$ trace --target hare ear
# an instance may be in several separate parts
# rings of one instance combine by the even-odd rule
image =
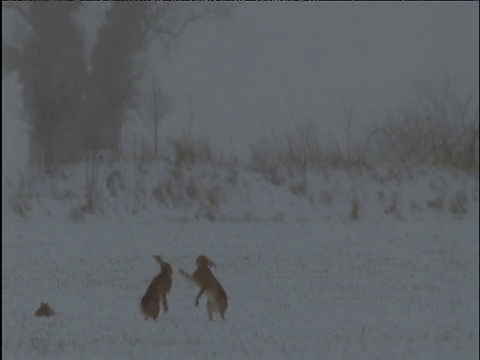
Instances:
[[[207,259],[208,261],[208,265],[211,267],[216,267],[216,263],[209,259]]]
[[[153,256],[156,261],[162,266],[164,266],[166,263],[162,258],[160,255],[157,255]]]
[[[208,260],[208,261],[210,265],[211,266],[215,267],[218,265],[216,264],[215,263],[215,262],[209,259]]]

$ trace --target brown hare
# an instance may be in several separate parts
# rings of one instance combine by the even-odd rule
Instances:
[[[168,312],[168,308],[167,295],[170,291],[172,286],[172,275],[173,271],[171,265],[163,260],[159,255],[152,257],[161,265],[161,271],[151,282],[141,300],[141,308],[146,320],[150,318],[156,319],[158,317],[160,310],[160,303],[163,308],[164,313]]]
[[[47,304],[49,303],[44,303],[42,302],[39,308],[37,310],[36,309],[35,316],[40,317],[48,317],[54,315],[55,313],[52,308]]]
[[[201,289],[195,299],[195,305],[198,306],[200,298],[204,292],[208,296],[207,309],[209,319],[212,320],[212,315],[214,312],[218,312],[223,320],[225,320],[224,316],[228,306],[228,301],[226,293],[224,289],[212,272],[210,267],[217,265],[205,256],[201,255],[196,258],[197,268],[193,274],[193,275],[186,273],[183,269],[178,270],[181,274],[196,284]]]

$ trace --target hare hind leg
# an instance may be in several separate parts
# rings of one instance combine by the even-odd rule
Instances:
[[[155,320],[158,316],[160,311],[160,306],[159,304],[155,302],[149,301],[142,306],[142,309],[145,316],[144,320],[151,318]]]
[[[209,319],[209,320],[213,320],[213,312],[217,311],[216,310],[216,306],[214,302],[212,300],[208,299],[207,304],[207,311]]]
[[[161,302],[164,313],[167,313],[169,309],[167,299],[168,298],[164,297],[161,300]]]
[[[222,319],[225,320],[224,315],[221,311],[219,307],[217,302],[213,300],[209,299],[208,298],[207,305],[207,309],[208,315],[210,320],[213,320],[213,313],[215,312],[220,313]]]

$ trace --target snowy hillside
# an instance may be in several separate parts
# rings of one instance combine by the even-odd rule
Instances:
[[[199,220],[220,221],[283,221],[338,220],[392,217],[399,220],[420,219],[431,216],[462,215],[478,209],[479,195],[479,184],[477,176],[454,170],[416,167],[393,170],[386,167],[368,171],[341,169],[309,170],[302,172],[277,171],[274,175],[260,173],[233,163],[219,164],[198,162],[191,164],[175,164],[162,160],[112,162],[105,161],[89,162],[85,164],[64,169],[58,176],[52,177],[37,174],[15,186],[11,185],[4,188],[4,211],[11,212],[27,220],[48,216],[60,221],[83,222],[92,217],[126,219],[137,216],[154,221],[190,222]]]
[[[2,214],[2,354],[5,359],[44,358],[48,359],[137,358],[192,359],[320,359],[478,359],[479,353],[479,276],[478,177],[459,172],[434,170],[354,172],[345,170],[309,171],[302,175],[277,173],[274,179],[241,167],[204,163],[182,166],[163,161],[109,163],[99,161],[65,169],[57,178],[38,177],[4,189]],[[219,265],[214,270],[230,297],[226,321],[208,321],[204,298],[199,309],[193,305],[197,289],[178,275],[178,268],[193,270],[195,257],[204,252]],[[139,300],[158,268],[151,255],[160,254],[174,266],[174,285],[169,298],[170,312],[145,322],[139,308]],[[57,314],[49,318],[35,318],[34,313],[41,302],[48,302]]]

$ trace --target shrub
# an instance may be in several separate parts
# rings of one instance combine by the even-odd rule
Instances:
[[[455,214],[463,214],[467,212],[467,195],[465,191],[464,190],[460,190],[453,196],[449,203],[449,207],[451,212]]]
[[[117,195],[120,190],[124,190],[124,185],[123,178],[119,170],[114,170],[108,176],[106,181],[106,185],[108,189],[111,196],[113,197],[117,196]]]
[[[351,206],[350,219],[353,220],[359,220],[360,216],[360,205],[358,197],[355,194],[351,201]]]
[[[203,163],[213,161],[213,157],[211,149],[207,141],[205,140],[197,140],[193,139],[191,135],[187,133],[183,131],[180,137],[170,140],[174,153],[174,162],[176,166],[185,165],[191,165],[198,162]]]
[[[307,191],[307,183],[306,179],[302,179],[300,182],[294,185],[290,186],[290,191],[295,195],[301,197],[305,195]]]
[[[474,109],[473,93],[462,97],[446,75],[439,84],[434,82],[430,85],[420,84],[413,87],[413,98],[404,109],[388,121],[381,131],[390,149],[390,160],[401,163],[428,164],[460,169],[467,172],[478,172],[478,139],[479,135],[478,108]]]
[[[267,180],[276,185],[283,185],[286,181],[286,177],[295,174],[305,174],[307,169],[320,170],[332,168],[360,169],[368,167],[366,156],[366,150],[370,136],[364,146],[357,146],[355,152],[351,152],[347,157],[337,144],[333,149],[326,150],[322,148],[318,132],[314,122],[310,121],[300,125],[293,129],[282,134],[274,133],[269,137],[262,136],[250,145],[250,150],[249,168],[255,172],[259,173]],[[302,184],[297,184],[300,186],[291,189],[295,194],[302,193]]]
[[[327,190],[322,190],[320,193],[320,200],[322,203],[322,204],[330,206],[333,204],[333,196],[331,192]]]
[[[16,215],[23,218],[26,218],[27,214],[27,213],[30,209],[29,200],[29,198],[25,193],[18,191],[8,199],[8,204],[10,208],[14,213]]]
[[[32,196],[32,186],[31,179],[27,179],[23,174],[21,174],[17,189],[9,198],[7,202],[8,205],[15,215],[19,216],[26,219],[27,213],[31,209],[30,204],[30,200]]]

